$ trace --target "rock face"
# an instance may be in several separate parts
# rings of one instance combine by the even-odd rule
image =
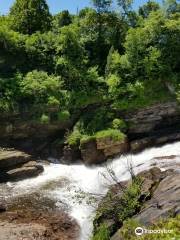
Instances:
[[[157,220],[165,218],[172,216],[175,216],[180,213],[180,207],[179,203],[180,199],[180,173],[179,173],[174,172],[164,178],[159,184],[155,191],[154,190],[153,195],[150,200],[146,202],[145,207],[143,207],[141,211],[141,212],[134,218],[144,225],[150,225],[156,222]]]
[[[81,144],[81,155],[84,162],[84,163],[89,164],[96,164],[101,163],[107,159],[108,157],[112,157],[116,155],[125,153],[128,151],[129,147],[127,139],[121,140],[122,141],[116,140],[111,139],[113,138],[102,138],[98,139],[92,139]]]
[[[180,106],[175,102],[168,102],[166,103],[156,104],[152,106],[135,111],[124,113],[119,114],[123,116],[129,127],[128,132],[128,137],[131,143],[131,150],[134,152],[143,150],[144,148],[178,140],[180,139]]]
[[[83,160],[86,164],[93,164],[102,163],[106,159],[104,154],[102,150],[97,149],[97,145],[95,140],[91,140],[87,142],[86,142],[81,145],[81,156]]]
[[[29,161],[33,158],[31,156],[23,152],[22,152],[15,150],[1,150],[0,153],[0,182],[15,181],[28,178],[37,176],[41,173],[43,172],[43,167],[35,161]]]
[[[80,160],[81,159],[81,155],[79,149],[77,147],[65,146],[63,150],[63,156],[62,161],[66,163],[72,163],[76,161],[76,160]]]
[[[145,108],[144,108],[134,112],[129,112],[125,114],[125,118],[126,120],[129,124],[129,133],[132,137],[144,135],[145,133],[150,134],[148,133],[154,132],[154,133],[160,130],[164,130],[170,128],[174,125],[179,125],[180,115],[180,108],[177,103],[178,102],[169,102],[165,103],[158,104]]]
[[[140,224],[148,226],[149,225],[154,224],[158,221],[164,218],[173,217],[180,214],[180,204],[179,206],[180,198],[180,173],[175,166],[176,165],[174,162],[174,167],[171,169],[162,172],[159,168],[155,167],[147,171],[142,172],[137,176],[140,176],[142,180],[141,193],[139,198],[139,202],[141,205],[141,207],[135,215],[131,217],[141,223]],[[119,233],[121,229],[123,223],[119,221],[117,217],[114,213],[117,205],[120,200],[123,195],[122,187],[126,187],[130,182],[123,182],[115,185],[110,189],[108,193],[99,205],[98,214],[94,221],[94,227],[95,231],[101,224],[105,223],[109,230],[111,235],[111,240],[121,239]],[[170,155],[168,159],[173,159],[176,157]],[[109,196],[111,196],[111,200],[109,200]],[[100,210],[105,209],[105,212],[103,211]],[[115,197],[118,196],[118,198]]]

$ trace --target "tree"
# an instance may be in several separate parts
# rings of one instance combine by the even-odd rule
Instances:
[[[108,12],[110,7],[112,3],[112,0],[92,0],[94,6],[97,10],[98,13],[107,12]]]
[[[72,23],[72,16],[70,15],[68,10],[65,10],[61,12],[54,16],[54,19],[53,24],[55,28],[59,28],[65,26],[66,26]]]
[[[129,10],[130,11],[133,0],[117,0],[117,3],[118,5],[122,10],[125,15],[128,15]]]
[[[10,16],[12,20],[11,28],[14,30],[24,34],[31,34],[37,31],[44,32],[50,29],[51,23],[51,15],[50,15],[48,6],[46,2],[46,0],[16,0],[16,1],[10,10]]]
[[[143,17],[143,18],[147,18],[152,11],[156,11],[160,9],[160,8],[159,4],[153,1],[148,1],[148,2],[139,8],[139,15]]]

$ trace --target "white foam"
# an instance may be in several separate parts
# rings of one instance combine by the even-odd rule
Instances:
[[[57,200],[57,206],[60,201],[68,205],[70,210],[69,214],[77,220],[81,228],[81,240],[88,240],[92,231],[92,221],[98,202],[90,204],[87,204],[85,200],[79,201],[76,197],[78,191],[95,194],[100,196],[105,194],[108,190],[109,185],[114,183],[111,177],[108,175],[106,166],[91,167],[91,168],[80,164],[74,165],[52,164],[44,166],[45,170],[43,174],[35,178],[18,182],[14,184],[9,184],[12,188],[12,195],[22,194],[41,191],[41,193]],[[174,155],[180,155],[180,142],[169,144],[160,147],[148,149],[138,154],[115,158],[112,162],[107,164],[113,170],[120,181],[128,179],[130,176],[128,169],[129,162],[131,162],[136,173],[150,168],[155,161],[153,158],[158,157]],[[68,179],[67,183],[62,186],[51,188],[53,189],[43,190],[43,186],[48,183],[60,181],[65,178]],[[180,162],[180,156],[172,161]],[[162,161],[156,160],[158,164]],[[107,178],[102,177],[104,173]],[[173,160],[167,160],[168,162]],[[162,163],[161,166],[163,168]]]

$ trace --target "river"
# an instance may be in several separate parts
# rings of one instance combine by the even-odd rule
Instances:
[[[6,193],[6,198],[11,197],[11,198],[23,195],[29,195],[33,193],[38,193],[55,201],[56,207],[60,208],[64,207],[70,216],[76,219],[81,228],[81,233],[80,240],[89,240],[92,232],[93,224],[93,219],[97,205],[100,200],[106,193],[110,185],[114,183],[113,179],[110,176],[107,169],[113,170],[119,181],[127,180],[130,177],[128,165],[132,164],[135,173],[137,173],[148,169],[153,166],[157,165],[163,170],[169,167],[173,161],[180,163],[180,157],[176,157],[175,159],[164,160],[154,159],[156,157],[175,155],[180,156],[180,142],[175,142],[177,143],[168,144],[161,147],[156,147],[145,150],[139,154],[123,156],[124,157],[118,157],[101,166],[88,167],[81,164],[70,165],[56,164],[44,165],[44,172],[38,177],[13,183],[7,183],[8,193]]]

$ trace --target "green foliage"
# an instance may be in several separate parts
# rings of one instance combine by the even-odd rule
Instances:
[[[132,10],[132,0],[117,0],[118,5],[121,11],[112,11],[112,0],[103,0],[93,1],[95,8],[85,8],[75,15],[70,15],[68,11],[63,11],[52,17],[45,0],[16,0],[10,11],[9,15],[0,17],[0,112],[33,112],[32,117],[39,120],[44,112],[54,121],[58,120],[63,122],[69,119],[69,112],[79,119],[80,126],[72,135],[72,141],[79,144],[80,138],[87,139],[96,136],[97,132],[105,130],[97,135],[113,136],[118,137],[119,133],[127,130],[123,120],[117,119],[118,113],[115,111],[136,109],[154,104],[176,99],[180,99],[179,83],[180,75],[179,69],[180,63],[180,47],[179,43],[180,35],[180,21],[179,4],[174,0],[168,0],[160,7],[150,0],[139,11],[139,15]],[[80,133],[81,137],[75,137]]]
[[[58,120],[62,122],[68,121],[70,119],[70,115],[69,111],[65,110],[66,111],[60,111],[58,114]]]
[[[50,29],[51,21],[51,15],[50,15],[48,6],[45,0],[27,0],[29,1],[23,0],[16,0],[16,1],[10,10],[10,15],[12,23],[11,24],[11,28],[14,30],[24,34],[31,34],[37,31],[41,31],[42,32],[46,31]]]
[[[48,115],[44,114],[43,113],[40,119],[40,121],[42,124],[46,124],[50,123],[50,119]]]
[[[122,131],[126,131],[127,130],[127,126],[124,120],[116,118],[117,119],[114,119],[112,123],[112,127],[113,129],[117,129]]]
[[[91,141],[94,140],[96,140],[96,136],[94,135],[90,136],[88,135],[84,135],[81,137],[80,144],[80,145]]]
[[[125,191],[120,201],[120,205],[117,207],[118,217],[120,221],[123,221],[132,216],[136,213],[137,209],[141,208],[140,207],[140,204],[139,200],[141,193],[141,186],[142,182],[140,178],[136,177],[137,178],[134,178],[132,183]]]
[[[96,233],[92,238],[91,240],[109,240],[110,238],[110,234],[108,228],[106,224],[101,224],[99,228],[98,228]]]
[[[54,31],[56,29],[57,32],[58,30],[58,29],[64,26],[70,25],[72,22],[72,17],[69,12],[68,10],[65,10],[61,12],[54,16],[53,23],[53,28],[56,28],[52,30]]]
[[[56,101],[56,105],[57,103],[57,98],[61,96],[61,88],[63,83],[62,82],[60,77],[57,77],[53,75],[48,76],[46,72],[34,70],[35,71],[30,72],[24,77],[20,83],[21,88],[21,92],[23,96],[37,104],[44,103],[48,103],[48,104]]]
[[[112,3],[112,0],[92,0],[92,1],[94,5],[97,10],[98,13],[99,11],[99,13],[108,11]]]
[[[121,224],[126,220],[132,217],[140,208],[140,197],[141,193],[142,179],[138,177],[134,176],[132,176],[132,180],[130,184],[127,187],[119,186],[119,190],[116,194],[109,191],[106,197],[103,201],[98,210],[96,214],[96,217],[94,221],[95,233],[96,235],[96,230],[98,233],[98,227],[102,224],[104,219],[113,219],[113,221],[119,225],[120,222]],[[116,178],[113,171],[109,170],[110,176],[114,176]],[[108,228],[110,232],[110,230],[112,229]]]
[[[109,138],[113,140],[114,141],[120,141],[125,139],[125,135],[123,133],[116,129],[109,129],[101,131],[100,131],[96,133],[96,138],[98,139],[105,138]]]
[[[74,129],[71,133],[67,135],[66,142],[69,146],[77,146],[77,148],[80,144],[80,140],[82,136],[82,135],[79,131],[78,129]]]
[[[139,15],[143,17],[143,18],[147,18],[152,11],[156,11],[160,9],[160,7],[158,3],[154,1],[148,1],[148,2],[139,8]]]
[[[177,215],[177,216],[173,218],[169,218],[156,222],[153,226],[149,227],[145,227],[146,229],[151,230],[160,230],[164,229],[168,230],[172,230],[172,232],[170,233],[143,234],[141,237],[138,237],[143,240],[155,240],[162,239],[166,240],[173,239],[178,240],[180,236],[179,234],[180,222],[180,215]],[[137,239],[137,237],[134,230],[138,227],[140,226],[143,227],[141,224],[134,220],[129,220],[125,221],[122,228],[119,232],[119,234],[120,238],[124,239],[135,240]]]

